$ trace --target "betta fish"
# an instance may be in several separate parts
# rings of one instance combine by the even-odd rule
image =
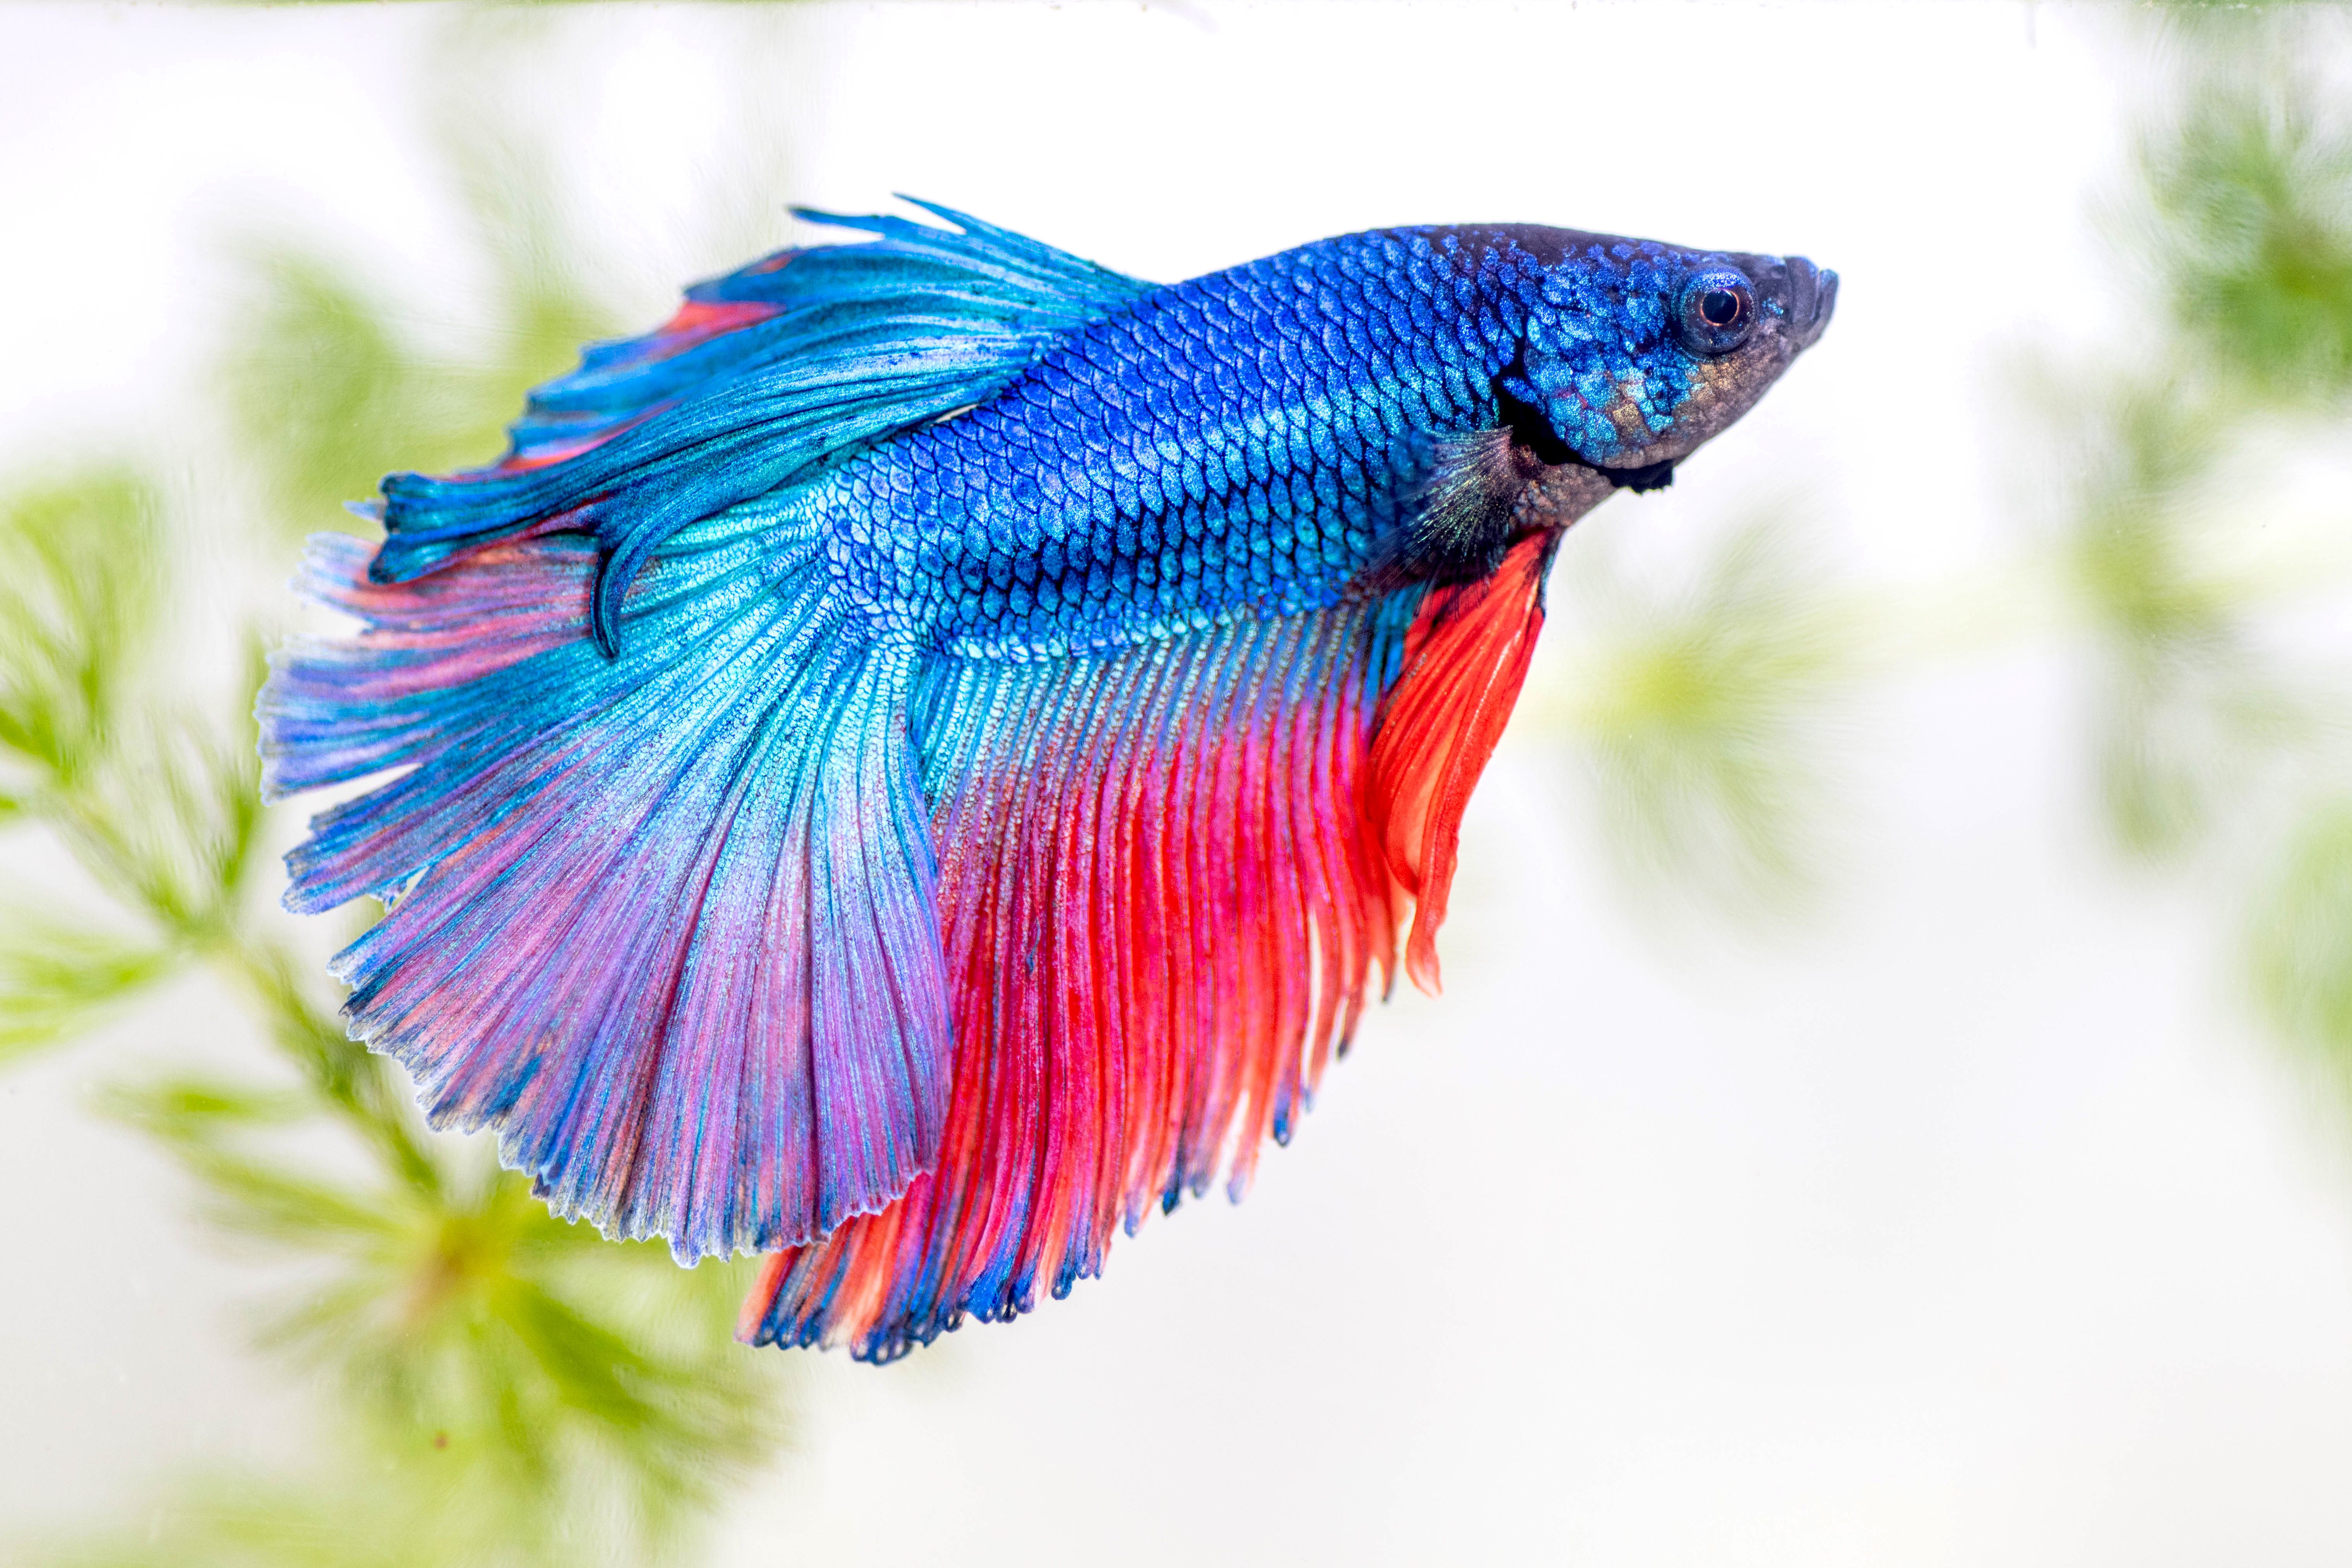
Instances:
[[[1506,724],[1544,618],[1544,579],[1569,526],[1619,489],[1646,489],[1746,412],[1826,327],[1837,278],[1803,258],[1702,250],[1550,227],[1469,224],[1331,237],[1171,287],[1139,280],[944,207],[918,204],[941,223],[798,213],[867,237],[782,251],[697,288],[656,331],[586,348],[578,370],[535,391],[499,462],[444,477],[395,473],[364,508],[384,537],[314,539],[298,584],[357,626],[281,652],[259,702],[267,795],[375,781],[320,816],[288,861],[296,911],[376,898],[383,917],[334,960],[352,1035],[404,1065],[435,1126],[483,1130],[554,1211],[624,1238],[665,1237],[680,1258],[765,1253],[742,1336],[888,1360],[971,1317],[1005,1320],[1100,1271],[1114,1234],[1220,1180],[1238,1197],[1267,1138],[1286,1142],[1328,1064],[1400,972],[1432,990],[1465,805]]]

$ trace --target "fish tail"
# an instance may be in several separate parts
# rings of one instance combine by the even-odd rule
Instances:
[[[497,1129],[501,1155],[562,1213],[619,1237],[667,1236],[679,1258],[796,1246],[887,1204],[937,1159],[947,1110],[950,1026],[935,900],[938,873],[908,724],[916,654],[867,630],[836,603],[814,507],[786,489],[680,529],[633,582],[622,611],[631,639],[617,660],[587,637],[598,547],[579,535],[507,539],[407,583],[372,580],[366,544],[336,535],[314,540],[300,586],[362,624],[357,637],[301,642],[278,658],[258,706],[269,795],[387,776],[313,820],[313,837],[289,855],[289,907],[315,911],[366,893],[384,901],[384,918],[337,957],[351,1034],[406,1064],[435,1126]]]

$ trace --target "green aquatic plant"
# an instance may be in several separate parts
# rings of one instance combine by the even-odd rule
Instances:
[[[2240,433],[2235,402],[2179,370],[2041,384],[2034,405],[2054,439],[2061,506],[2061,572],[2070,598],[2093,636],[2101,690],[2093,727],[2095,769],[2109,829],[2126,852],[2148,862],[2179,856],[2201,844],[2226,805],[2305,730],[2307,718],[2288,678],[2260,653],[2254,633],[2262,599],[2244,581],[2215,563],[2231,521],[2219,477]]]
[[[2309,1048],[2346,1087],[2352,1087],[2352,804],[2337,798],[2313,810],[2286,844],[2254,909],[2249,933],[2249,971],[2255,999],[2267,1019],[2285,1037]]]
[[[1570,689],[1557,707],[1595,779],[1610,845],[1636,887],[1679,887],[1735,913],[1789,909],[1817,890],[1830,850],[1823,818],[1832,790],[1837,715],[1864,661],[1856,629],[1831,601],[1793,524],[1773,514],[1732,530],[1691,580],[1665,586],[1638,581],[1605,563],[1590,564],[1572,598],[1580,642]]]
[[[260,811],[249,712],[257,667],[216,713],[171,697],[152,668],[148,609],[161,547],[151,494],[118,473],[100,472],[0,501],[0,550],[13,613],[0,617],[0,706],[14,824],[51,833],[101,897],[100,922],[49,915],[22,898],[0,941],[0,1049],[64,1045],[165,974],[202,968],[242,999],[275,1058],[236,1076],[153,1065],[119,1071],[103,1106],[178,1160],[212,1235],[291,1267],[301,1282],[263,1318],[261,1348],[337,1388],[334,1462],[303,1483],[322,1497],[367,1476],[373,1515],[407,1506],[406,1531],[452,1515],[514,1561],[565,1561],[593,1546],[642,1557],[680,1539],[723,1484],[772,1454],[782,1432],[776,1368],[734,1344],[729,1330],[742,1270],[720,1264],[683,1271],[659,1247],[615,1245],[550,1216],[519,1175],[499,1170],[476,1145],[427,1133],[390,1066],[347,1038],[271,913],[251,898]],[[234,1517],[210,1507],[165,1512],[218,1538],[204,1550],[171,1531],[123,1561],[375,1561],[373,1557],[254,1557],[270,1541],[291,1551],[303,1532],[272,1526],[224,1558]],[[383,1551],[340,1533],[310,1542],[305,1551]],[[278,1496],[292,1482],[238,1482]]]
[[[200,972],[243,1004],[257,1049],[243,1070],[198,1071],[173,1058],[116,1061],[98,1108],[149,1138],[187,1173],[195,1214],[215,1243],[265,1266],[253,1342],[268,1362],[320,1392],[315,1462],[288,1474],[217,1468],[163,1481],[124,1529],[52,1542],[41,1554],[61,1562],[179,1564],[568,1563],[681,1559],[723,1489],[774,1455],[785,1434],[782,1360],[737,1346],[730,1331],[748,1262],[680,1269],[658,1246],[617,1244],[555,1218],[477,1142],[429,1131],[396,1068],[346,1037],[314,955],[302,953],[257,862],[265,833],[251,718],[265,629],[236,631],[236,677],[207,696],[182,646],[159,643],[170,551],[186,526],[132,465],[85,469],[0,497],[0,827],[48,837],[78,870],[86,897],[59,899],[50,885],[9,887],[0,924],[0,1058],[72,1046],[105,1019],[137,1020],[142,992],[172,975]],[[369,493],[386,467],[451,468],[493,457],[527,387],[564,369],[613,322],[577,271],[591,247],[566,231],[533,145],[479,108],[527,59],[510,47],[469,56],[472,89],[436,105],[435,142],[479,244],[486,324],[463,353],[418,336],[396,297],[308,237],[245,238],[231,252],[244,279],[210,386],[226,416],[257,547],[279,557],[287,537],[346,521],[340,503]],[[453,52],[484,42],[468,20],[449,34]]]
[[[579,262],[592,248],[566,228],[544,158],[480,107],[491,96],[447,99],[436,144],[446,156],[446,185],[457,195],[488,282],[468,300],[479,316],[464,353],[417,332],[413,317],[384,287],[311,237],[249,232],[234,245],[244,303],[222,352],[217,378],[237,449],[248,457],[280,538],[348,523],[343,503],[373,494],[386,470],[448,471],[482,463],[496,455],[530,388],[572,366],[583,344],[617,331],[617,319],[589,289]]]
[[[2352,132],[2331,110],[2328,89],[2291,65],[2263,67],[2273,57],[2258,36],[2208,59],[2173,119],[2147,139],[2140,153],[2141,220],[2133,226],[2137,251],[2157,279],[2179,336],[2202,366],[2224,373],[2265,403],[2331,405],[2352,389]],[[2309,26],[2309,18],[2288,18],[2285,26]]]
[[[2070,581],[2106,673],[2095,726],[2107,818],[2121,844],[2145,860],[2197,852],[2251,891],[2242,952],[2248,985],[2262,1016],[2283,1037],[2315,1050],[2352,1089],[2352,819],[2341,798],[2342,696],[2326,677],[2265,638],[2278,594],[2341,588],[2340,572],[2262,575],[2221,564],[2279,524],[2262,480],[2296,445],[2341,443],[2352,393],[2352,119],[2324,79],[2324,62],[2347,37],[2342,15],[2327,7],[2284,6],[2140,17],[2166,66],[2144,104],[2133,177],[2107,215],[2123,258],[2137,267],[2150,305],[2133,363],[2077,383],[2067,394],[2061,441]]]
[[[30,809],[32,790],[70,788],[109,749],[108,721],[119,708],[142,637],[155,615],[160,535],[157,498],[141,478],[127,468],[110,466],[36,488],[20,489],[0,506],[0,753],[10,815]]]

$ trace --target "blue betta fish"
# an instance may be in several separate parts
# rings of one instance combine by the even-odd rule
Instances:
[[[384,781],[321,814],[290,858],[290,908],[319,911],[371,894],[385,916],[335,960],[353,1036],[404,1063],[436,1126],[486,1128],[554,1209],[624,1237],[667,1237],[681,1260],[745,1249],[770,1255],[741,1325],[754,1342],[842,1344],[885,1360],[972,1316],[1006,1319],[1099,1271],[1114,1232],[1225,1175],[1238,1196],[1266,1136],[1281,1142],[1356,1026],[1373,969],[1432,987],[1463,808],[1520,689],[1562,531],[1618,488],[1645,489],[1749,408],[1828,323],[1837,279],[1803,258],[1714,252],[1532,226],[1429,226],[1341,236],[1171,287],[1144,282],[927,203],[953,230],[892,217],[803,216],[873,237],[779,253],[704,285],[655,333],[589,348],[578,371],[537,390],[494,467],[383,482],[379,547],[333,534],[313,541],[300,584],[360,628],[281,655],[259,706],[269,796],[376,776]]]

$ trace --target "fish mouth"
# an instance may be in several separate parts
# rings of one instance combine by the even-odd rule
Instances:
[[[1823,333],[1833,313],[1839,285],[1839,275],[1802,256],[1734,254],[1729,258],[1749,279],[1760,298],[1779,310],[1780,335],[1795,353],[1811,347]]]
[[[1789,335],[1795,347],[1801,351],[1811,346],[1823,333],[1833,313],[1839,285],[1838,273],[1817,266],[1808,258],[1801,256],[1788,258],[1785,264],[1787,320]]]

